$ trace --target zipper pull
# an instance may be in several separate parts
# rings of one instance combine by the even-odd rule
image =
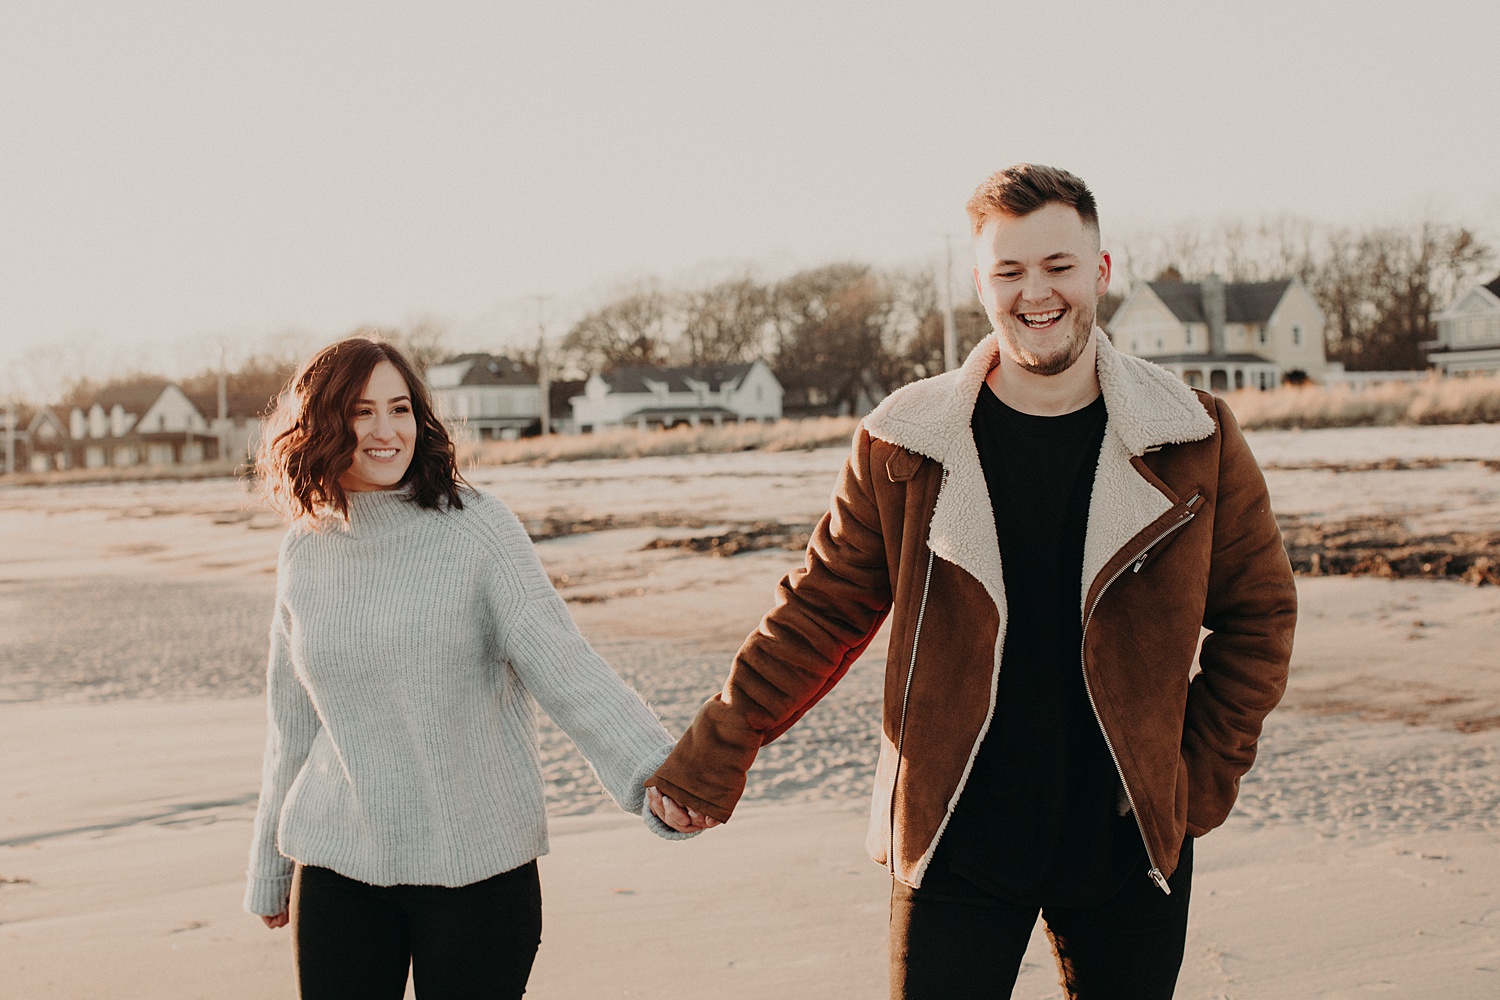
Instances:
[[[1133,565],[1132,570],[1133,573],[1139,573],[1147,560],[1150,553],[1149,549],[1145,552],[1143,552]]]
[[[1166,895],[1170,895],[1171,891],[1166,879],[1158,868],[1153,867],[1149,870],[1148,874],[1151,879]]]

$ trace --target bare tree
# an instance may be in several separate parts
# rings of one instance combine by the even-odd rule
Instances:
[[[776,343],[775,371],[787,392],[789,408],[825,409],[836,412],[853,412],[890,389],[890,359],[884,342],[893,306],[889,282],[870,266],[843,262],[800,272],[777,284],[773,291]]]
[[[1426,366],[1420,344],[1436,336],[1431,314],[1448,302],[1460,287],[1486,272],[1495,253],[1466,228],[1427,221],[1407,227],[1388,226],[1360,233],[1345,229],[1328,234],[1325,255],[1313,272],[1310,284],[1330,320],[1329,353],[1352,370],[1418,369]]]
[[[672,299],[654,282],[645,282],[631,289],[580,319],[564,337],[562,345],[571,362],[586,371],[612,370],[619,367],[660,365],[669,361],[674,309]]]
[[[892,365],[889,381],[893,386],[941,373],[945,368],[944,345],[944,327],[941,298],[937,284],[938,276],[929,270],[893,273],[889,278],[893,299],[893,317],[900,335],[889,349]],[[953,307],[959,359],[964,357],[991,331],[990,323],[974,295],[959,295]]]
[[[703,289],[685,292],[678,298],[682,319],[682,331],[676,345],[676,353],[686,364],[699,365],[747,362],[766,356],[774,335],[771,290],[746,276],[720,282]]]

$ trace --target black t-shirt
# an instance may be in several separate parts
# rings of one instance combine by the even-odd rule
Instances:
[[[1117,813],[1118,777],[1085,687],[1082,663],[1081,575],[1090,499],[1107,416],[1102,397],[1082,409],[1052,418],[1027,414],[1007,406],[986,386],[979,392],[971,427],[990,493],[1002,559],[1007,618],[995,714],[941,845],[940,856],[949,869],[991,892],[1020,902],[1086,906],[1109,898],[1145,857],[1135,819]]]

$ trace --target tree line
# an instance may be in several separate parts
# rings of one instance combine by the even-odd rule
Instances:
[[[931,270],[884,270],[866,264],[846,262],[806,269],[781,280],[764,282],[745,274],[695,288],[669,289],[654,281],[639,282],[583,316],[567,332],[560,345],[560,368],[577,373],[656,365],[709,366],[766,360],[786,390],[788,405],[802,410],[855,410],[861,394],[880,396],[900,384],[943,371],[943,292]],[[966,352],[988,332],[989,325],[972,293],[954,309],[960,352]]]
[[[1327,316],[1326,345],[1329,360],[1342,362],[1348,370],[1415,370],[1427,367],[1422,342],[1435,339],[1437,332],[1431,317],[1468,285],[1491,276],[1497,253],[1469,228],[1435,220],[1357,227],[1320,224],[1303,219],[1284,217],[1253,224],[1231,219],[1212,226],[1183,227],[1123,242],[1124,280],[1198,278],[1215,271],[1228,282],[1255,282],[1296,277],[1306,284]]]
[[[811,268],[773,282],[745,275],[697,287],[670,289],[652,280],[625,289],[575,322],[561,342],[564,366],[583,373],[639,365],[708,365],[766,359],[792,397],[806,405],[852,403],[862,383],[876,383],[882,392],[943,370],[943,290],[935,270],[881,269],[854,262]],[[1105,324],[1133,286],[1144,280],[1200,280],[1212,272],[1233,283],[1297,278],[1307,285],[1328,317],[1326,353],[1352,371],[1426,368],[1422,343],[1437,336],[1431,317],[1467,284],[1487,276],[1496,252],[1468,228],[1435,221],[1354,228],[1283,217],[1254,224],[1236,220],[1123,239],[1117,248],[1114,288],[1100,303],[1100,322]],[[967,276],[954,276],[954,314],[960,358],[990,330]]]
[[[897,387],[944,370],[944,279],[937,268],[881,268],[853,261],[811,267],[778,280],[761,280],[751,273],[680,288],[649,279],[621,289],[578,319],[548,351],[548,373],[555,380],[635,366],[705,366],[766,360],[786,390],[786,406],[802,412],[849,412]],[[1125,237],[1114,244],[1115,285],[1100,304],[1099,322],[1106,324],[1132,286],[1147,280],[1198,280],[1214,272],[1230,283],[1297,278],[1307,285],[1328,317],[1327,356],[1353,370],[1420,369],[1426,367],[1422,343],[1437,336],[1431,316],[1469,283],[1489,277],[1497,252],[1466,227],[1434,221],[1353,228],[1284,217],[1253,224],[1235,220]],[[294,370],[296,358],[284,350],[250,358],[227,375],[231,396],[271,399]],[[373,331],[400,345],[422,369],[472,345],[457,345],[442,323],[423,319],[400,328]],[[966,273],[954,271],[952,296],[958,354],[961,358],[991,330]],[[181,382],[185,391],[207,395],[216,390],[219,372],[205,371]],[[74,384],[62,404],[86,401],[103,386],[85,381]],[[535,346],[510,352],[531,372],[540,371]]]

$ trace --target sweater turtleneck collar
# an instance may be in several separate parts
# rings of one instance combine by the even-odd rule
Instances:
[[[414,490],[409,486],[402,486],[391,490],[347,492],[349,519],[347,530],[353,537],[368,538],[387,533],[404,524],[410,523],[415,512],[419,510],[413,501]]]

